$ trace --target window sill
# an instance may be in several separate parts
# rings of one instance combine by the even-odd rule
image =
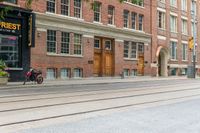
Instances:
[[[129,61],[137,61],[139,59],[135,58],[124,58],[124,60]]]
[[[24,69],[22,68],[7,68],[4,70],[11,70],[18,71],[22,71]]]
[[[170,59],[170,61],[179,61],[176,59]]]
[[[52,56],[65,57],[73,57],[82,58],[84,56],[82,55],[75,55],[63,54],[49,53],[47,53],[47,56]]]
[[[107,26],[112,27],[116,27],[116,25],[108,24],[107,25]]]
[[[0,2],[1,3],[7,5],[16,7],[20,7],[21,6],[16,3],[12,3],[8,2],[3,1],[5,2]]]
[[[95,24],[103,25],[103,23],[95,21],[92,22]]]
[[[134,6],[136,6],[136,7],[144,9],[144,6],[136,5],[138,4],[132,4],[134,3],[124,1],[124,3]]]

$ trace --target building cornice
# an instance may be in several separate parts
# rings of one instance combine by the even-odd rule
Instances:
[[[55,30],[59,30],[64,31],[62,30],[67,30],[71,32],[77,32],[83,34],[95,36],[101,36],[126,40],[138,41],[148,43],[152,42],[151,41],[151,35],[147,33],[139,31],[128,29],[129,30],[126,29],[118,28],[101,24],[94,23],[90,22],[87,22],[82,19],[79,19],[71,17],[55,14],[40,13],[36,12],[36,27],[39,28],[43,28]]]

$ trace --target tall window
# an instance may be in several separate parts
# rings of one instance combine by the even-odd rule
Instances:
[[[47,52],[52,53],[56,53],[56,31],[52,30],[47,30]]]
[[[99,22],[101,21],[101,3],[97,2],[94,2],[94,21]]]
[[[61,14],[64,15],[68,16],[69,14],[69,0],[61,0]]]
[[[125,10],[124,11],[124,17],[123,15],[124,19],[124,27],[127,28],[129,27],[129,11]]]
[[[165,29],[165,13],[160,11],[157,12],[158,18],[158,27],[162,29]]]
[[[108,6],[108,24],[109,24],[113,25],[114,23],[114,7],[112,6]]]
[[[74,54],[77,55],[82,55],[82,48],[81,35],[79,34],[74,34]]]
[[[170,5],[176,7],[177,7],[177,0],[170,0]]]
[[[81,18],[81,11],[82,5],[81,4],[81,0],[74,0],[74,17],[79,18]]]
[[[186,35],[187,35],[187,20],[183,19],[182,20],[182,33]]]
[[[187,0],[181,0],[181,7],[182,11],[187,11]]]
[[[176,16],[172,16],[171,14],[170,19],[170,31],[173,32],[177,32],[177,17]]]
[[[47,12],[55,13],[55,0],[47,0]]]
[[[131,14],[131,20],[132,20],[131,22],[132,24],[131,23],[132,29],[136,29],[136,20],[137,14],[133,12]]]
[[[194,31],[196,35],[197,33],[197,24],[195,22],[195,25],[192,21],[191,26],[191,35],[194,36]]]
[[[192,12],[194,7],[194,14],[196,15],[197,10],[196,6],[197,8],[196,3],[196,1],[192,0],[191,3],[191,10]]]
[[[125,41],[124,44],[124,58],[135,59],[137,58],[137,43],[135,42],[131,42]]]
[[[62,32],[61,43],[61,53],[66,54],[70,54],[69,46],[70,42],[70,34],[66,32]]]
[[[182,44],[182,60],[187,60],[188,53],[187,52],[187,47],[188,49],[187,44]]]
[[[143,15],[140,14],[139,17],[139,30],[143,31]]]
[[[170,44],[170,51],[171,59],[176,60],[177,60],[177,42],[175,42],[171,41]]]
[[[96,38],[94,40],[94,48],[100,49],[100,39]]]

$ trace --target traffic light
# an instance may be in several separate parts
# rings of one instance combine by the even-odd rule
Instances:
[[[194,42],[193,37],[190,37],[188,42],[189,50],[192,50],[194,47]]]

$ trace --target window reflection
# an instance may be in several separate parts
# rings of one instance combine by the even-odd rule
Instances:
[[[19,50],[18,45],[18,36],[10,35],[4,35],[0,34],[0,59],[1,59],[5,61],[7,66],[9,67],[18,68],[19,66],[19,57],[18,48]]]

